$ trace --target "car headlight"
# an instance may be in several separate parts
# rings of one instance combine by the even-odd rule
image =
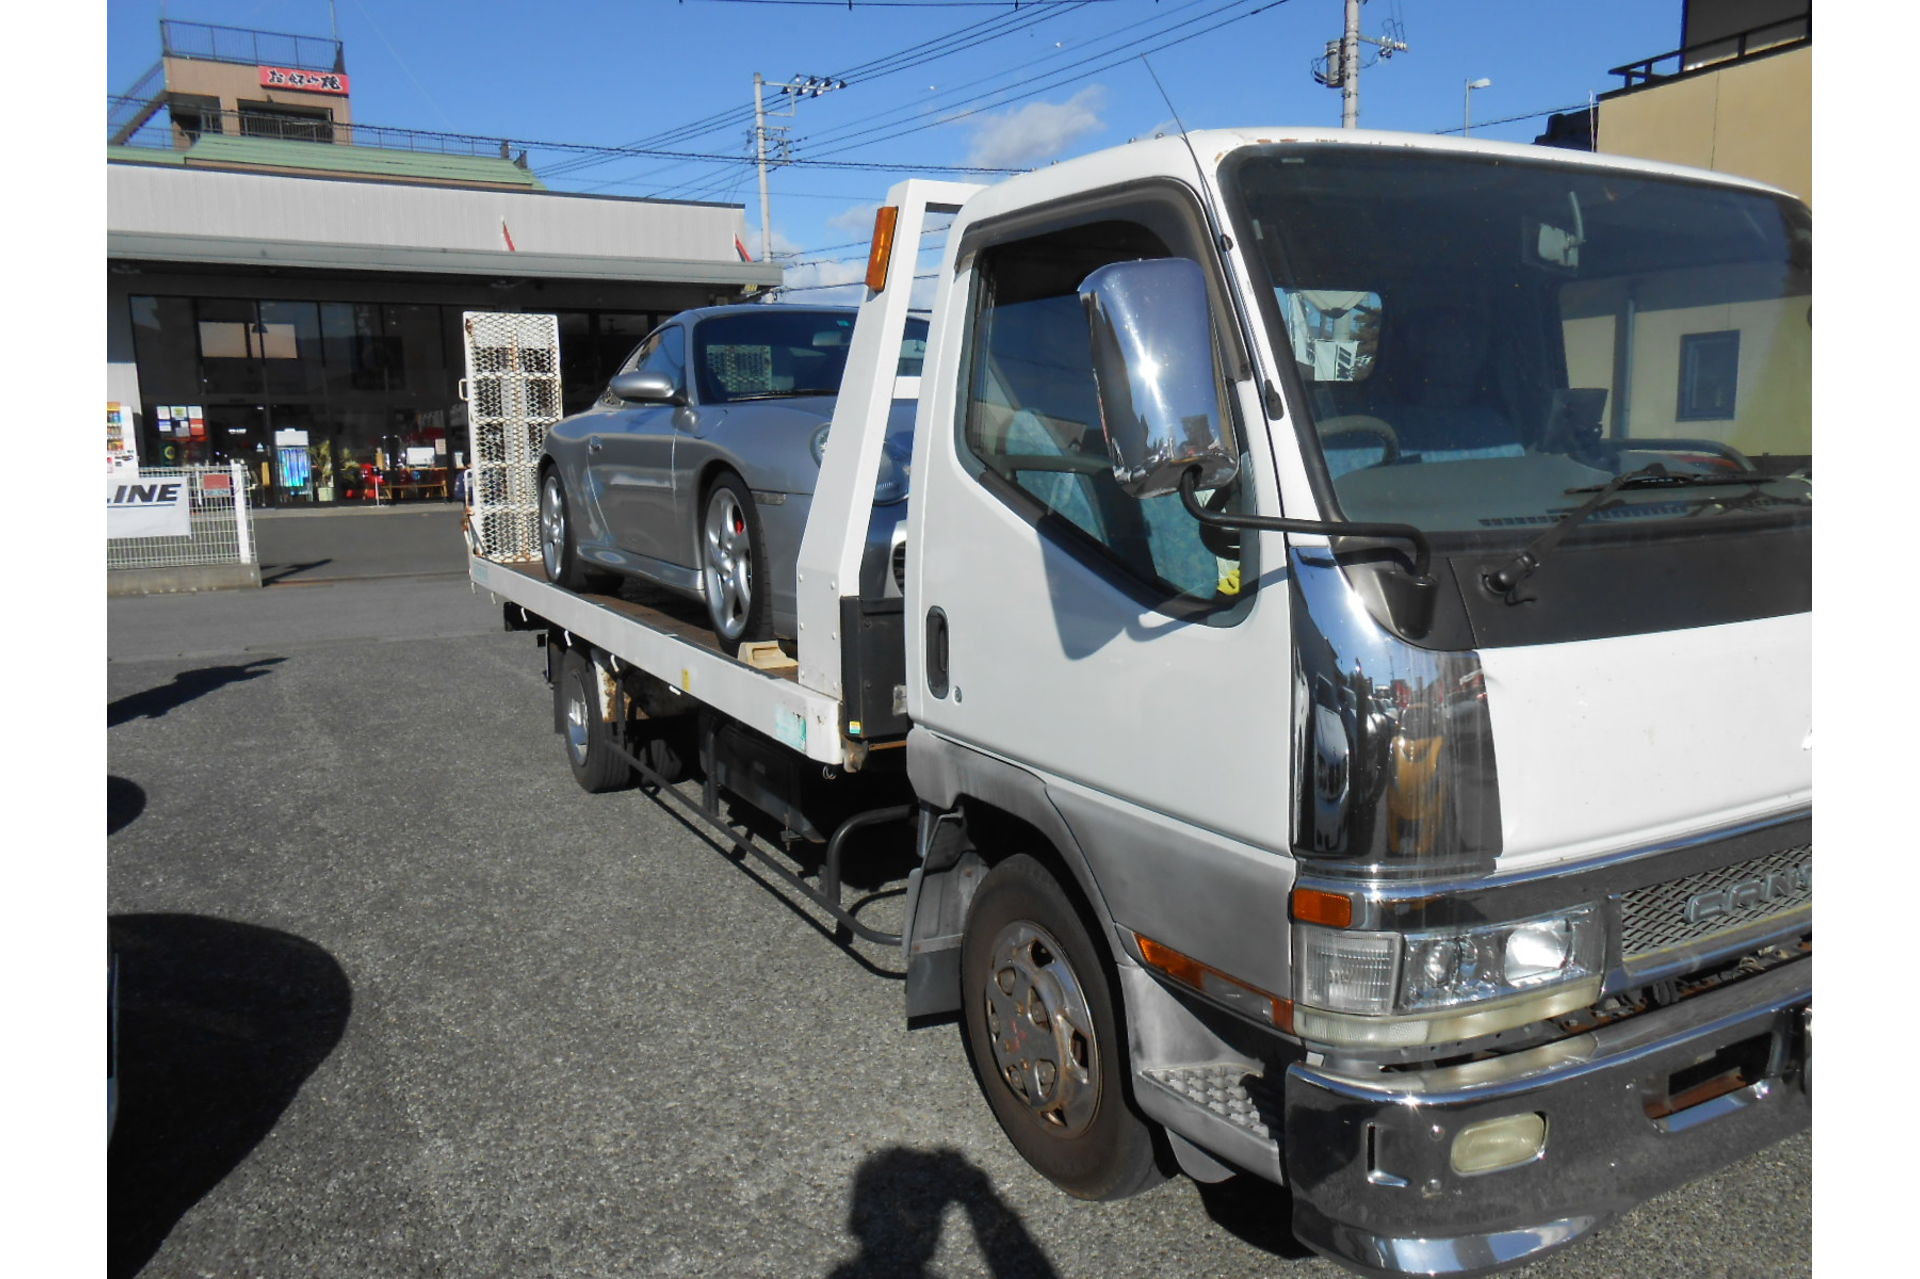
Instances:
[[[884,445],[874,499],[876,505],[884,505],[902,500],[908,495],[908,472],[910,464],[910,449],[903,449],[890,437]],[[811,438],[810,447],[816,466],[823,465],[824,453],[831,427],[830,423],[818,428]]]
[[[1446,1042],[1492,1033],[1585,1006],[1599,995],[1604,929],[1598,908],[1587,904],[1526,919],[1467,927],[1408,932],[1342,930],[1302,923],[1295,923],[1296,1031],[1302,1038],[1331,1044],[1403,1047]]]

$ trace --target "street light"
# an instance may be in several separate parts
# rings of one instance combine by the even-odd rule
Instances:
[[[1492,83],[1490,78],[1484,77],[1466,82],[1463,97],[1463,126],[1462,133],[1465,138],[1470,132],[1470,116],[1471,94],[1473,90],[1491,87]]]

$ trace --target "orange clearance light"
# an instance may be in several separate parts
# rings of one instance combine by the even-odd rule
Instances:
[[[1142,935],[1137,935],[1142,957],[1152,967],[1186,984],[1197,987],[1201,986],[1203,967],[1198,962],[1175,950]]]
[[[882,206],[876,210],[874,229],[865,282],[870,290],[877,293],[884,290],[899,212],[898,206]]]
[[[1291,1001],[1281,999],[1219,971],[1172,948],[1135,933],[1142,958],[1149,967],[1180,983],[1253,1017],[1266,1020],[1291,1033],[1293,1011]]]
[[[1291,895],[1291,906],[1293,918],[1298,921],[1338,928],[1348,928],[1353,922],[1353,901],[1346,895],[1310,888],[1296,888]]]

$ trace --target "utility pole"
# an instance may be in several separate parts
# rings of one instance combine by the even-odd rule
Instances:
[[[771,232],[767,158],[767,134],[763,94],[764,79],[757,71],[754,76],[755,110],[756,114],[755,135],[757,150],[758,188],[762,229],[762,262],[771,262]]]
[[[791,154],[787,126],[768,126],[763,92],[768,83],[758,71],[754,75],[755,113],[754,139],[756,146],[761,224],[762,261],[771,262],[772,256],[770,201],[768,184],[770,139],[776,152],[775,165],[786,162]],[[812,76],[796,76],[792,81],[776,83],[772,86],[789,99],[785,110],[774,114],[791,118],[796,113],[798,100],[803,97],[817,97],[826,92],[847,87],[845,81]]]
[[[1342,129],[1358,128],[1359,102],[1359,77],[1360,9],[1362,0],[1344,0],[1345,20],[1341,51]]]
[[[1360,7],[1366,0],[1344,0],[1344,29],[1341,39],[1327,42],[1324,56],[1314,62],[1312,69],[1315,80],[1328,87],[1341,89],[1342,95],[1342,128],[1358,128],[1359,106],[1360,45],[1371,44],[1378,48],[1380,58],[1389,58],[1396,52],[1407,51],[1408,46],[1401,38],[1400,24],[1390,20],[1385,26],[1386,34],[1376,37],[1363,35],[1360,30]]]

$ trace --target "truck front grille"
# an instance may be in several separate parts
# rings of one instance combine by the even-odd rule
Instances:
[[[1736,864],[1629,891],[1621,898],[1622,954],[1626,963],[1677,947],[1689,945],[1811,904],[1811,845],[1804,843]]]

